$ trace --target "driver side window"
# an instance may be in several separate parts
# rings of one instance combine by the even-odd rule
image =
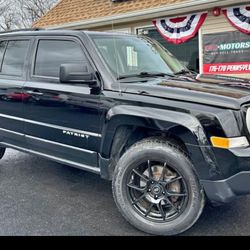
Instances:
[[[39,40],[38,46],[37,48],[36,57],[33,75],[38,76],[46,77],[59,78],[60,65],[69,63],[70,64],[80,64],[88,61],[82,49],[79,44],[73,41],[67,40]]]

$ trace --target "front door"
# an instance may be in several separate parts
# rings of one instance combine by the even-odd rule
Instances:
[[[99,105],[99,95],[95,93],[88,85],[80,84],[61,84],[59,81],[59,70],[61,64],[72,63],[79,63],[88,61],[80,41],[66,37],[51,37],[47,38],[43,37],[38,37],[34,47],[34,60],[30,75],[30,79],[24,84],[24,93],[33,97],[30,100],[24,103],[25,113],[25,128],[26,140],[31,150],[54,159],[68,164],[75,163],[80,167],[87,168],[90,166],[90,170],[97,168],[97,152],[99,151],[101,136]]]

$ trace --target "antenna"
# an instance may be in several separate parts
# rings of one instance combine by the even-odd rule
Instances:
[[[117,48],[116,39],[114,37],[114,33],[113,34],[113,43],[114,47],[115,59],[116,68],[117,76],[119,76],[120,75],[118,65],[118,57]],[[119,89],[119,94],[122,95],[122,90],[120,81],[118,79]],[[113,7],[114,2],[118,2],[116,1],[112,1],[110,2],[111,12]],[[112,32],[114,32],[114,23],[114,19],[112,19]]]

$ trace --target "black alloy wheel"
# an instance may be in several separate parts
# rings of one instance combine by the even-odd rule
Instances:
[[[187,186],[183,177],[175,170],[169,167],[166,162],[159,162],[147,160],[146,162],[133,169],[128,177],[127,184],[127,191],[132,205],[137,212],[149,220],[157,222],[166,222],[174,219],[184,211],[187,204],[188,194]]]

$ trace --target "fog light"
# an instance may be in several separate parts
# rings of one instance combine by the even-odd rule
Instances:
[[[214,137],[214,136],[210,138],[211,142],[214,147],[228,149],[233,148],[248,147],[249,145],[249,143],[246,137],[245,136],[241,137],[230,138],[218,137]]]

